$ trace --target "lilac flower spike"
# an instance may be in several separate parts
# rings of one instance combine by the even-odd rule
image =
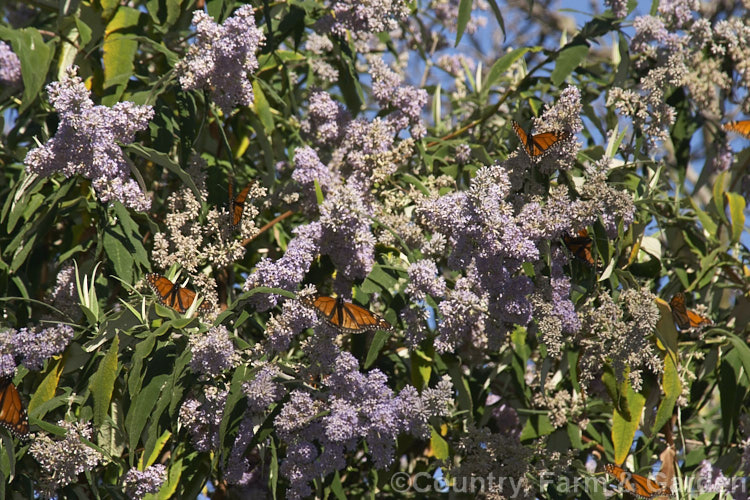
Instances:
[[[0,41],[0,85],[15,87],[21,85],[22,81],[21,67],[19,58],[13,51],[9,45],[4,42]]]
[[[77,68],[72,67],[67,70],[67,77],[59,82],[53,82],[47,86],[50,102],[59,114],[60,122],[57,132],[46,144],[29,152],[25,160],[28,172],[44,176],[60,171],[67,177],[79,174],[91,180],[98,197],[103,202],[118,200],[131,209],[142,211],[148,210],[151,203],[134,180],[130,178],[130,169],[118,144],[127,144],[133,142],[136,131],[145,129],[153,115],[152,106],[140,106],[130,102],[120,102],[109,108],[105,106],[95,106],[90,98],[90,93],[77,73]]]
[[[191,46],[186,56],[176,66],[182,88],[188,90],[203,88],[209,88],[212,98],[225,114],[229,114],[236,105],[251,106],[254,101],[252,85],[247,74],[253,74],[258,68],[258,62],[255,54],[260,46],[264,44],[265,36],[255,25],[254,13],[252,5],[244,5],[221,25],[217,25],[212,18],[202,11],[194,11],[192,23],[196,27],[197,37],[196,43]]]

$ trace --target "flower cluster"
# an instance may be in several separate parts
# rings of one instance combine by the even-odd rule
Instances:
[[[356,2],[349,0],[333,0],[330,8],[333,13],[319,22],[319,30],[327,30],[336,35],[345,37],[348,29],[355,38],[366,39],[372,34],[395,29],[399,20],[406,18],[409,12],[409,7],[404,0],[367,0]]]
[[[394,122],[394,129],[404,129],[408,126],[412,125],[412,135],[417,139],[422,137],[427,133],[421,117],[422,108],[426,105],[428,96],[426,91],[412,86],[403,86],[401,78],[387,66],[383,60],[378,58],[370,58],[370,71],[373,81],[373,94],[382,108],[391,107],[397,111],[389,115],[388,119]]]
[[[167,471],[165,466],[161,464],[155,464],[141,471],[137,469],[130,469],[125,475],[123,479],[123,484],[125,491],[129,498],[136,500],[141,500],[147,493],[156,493],[159,489],[166,479],[166,475]]]
[[[38,485],[38,492],[42,498],[54,498],[57,490],[75,481],[78,475],[86,471],[92,470],[104,458],[99,452],[83,443],[82,439],[91,440],[92,436],[91,423],[59,421],[57,425],[67,430],[64,440],[55,441],[45,434],[37,436],[29,448],[30,453],[40,465],[42,470],[42,476]]]
[[[209,88],[212,98],[225,114],[229,114],[236,105],[252,106],[254,99],[252,84],[247,77],[258,69],[258,62],[255,54],[264,41],[265,36],[256,26],[252,5],[243,5],[221,25],[217,25],[211,17],[201,10],[194,11],[192,23],[196,28],[197,40],[190,48],[186,56],[175,66],[183,90]]]
[[[103,202],[117,200],[132,209],[144,211],[150,209],[150,201],[130,176],[130,168],[118,143],[127,144],[133,142],[136,132],[145,128],[153,116],[153,109],[149,106],[140,106],[130,102],[119,102],[111,108],[94,105],[90,98],[90,94],[80,77],[76,76],[77,68],[72,67],[67,70],[67,77],[59,82],[53,82],[47,86],[50,102],[59,114],[60,122],[56,134],[44,146],[30,150],[24,161],[29,172],[45,176],[60,171],[67,177],[79,174],[91,181],[99,199]]]
[[[279,470],[289,481],[288,498],[306,498],[312,491],[309,484],[313,479],[346,467],[346,454],[356,451],[361,440],[367,444],[368,454],[377,468],[387,467],[394,460],[395,442],[400,433],[410,433],[421,439],[429,438],[428,418],[448,414],[452,397],[452,385],[447,377],[435,388],[425,390],[420,396],[412,386],[407,386],[396,396],[386,384],[386,376],[377,369],[366,375],[360,372],[357,360],[350,353],[342,352],[335,360],[333,371],[325,381],[326,390],[312,394],[298,390],[293,391],[274,421],[274,425],[280,438],[286,442],[287,452]],[[322,409],[329,410],[321,416]]]
[[[659,318],[659,314],[654,297],[647,289],[629,289],[622,292],[616,303],[609,294],[602,292],[596,297],[589,300],[588,307],[584,308],[585,313],[580,313],[582,326],[578,337],[578,341],[583,350],[580,360],[580,382],[584,388],[598,378],[604,366],[611,366],[621,383],[623,374],[627,373],[634,390],[639,391],[642,383],[642,369],[647,368],[653,373],[660,373],[663,365],[660,355],[650,338]]]
[[[4,42],[0,41],[0,84],[7,86],[14,87],[18,86],[22,83],[21,66],[19,58],[13,51],[9,45]]]
[[[55,355],[62,353],[74,336],[74,329],[68,325],[58,323],[58,325],[46,328],[35,327],[23,328],[18,330],[8,329],[0,332],[0,376],[12,376],[15,371],[17,359],[21,359],[21,364],[31,370],[41,370],[46,360]]]
[[[198,451],[204,452],[216,450],[219,444],[219,426],[224,409],[228,390],[221,390],[214,386],[207,386],[204,392],[204,401],[201,402],[194,398],[189,398],[184,401],[179,412],[179,423],[186,428],[191,435],[193,444]]]
[[[190,336],[189,340],[192,356],[190,363],[191,370],[196,373],[205,375],[209,377],[214,377],[218,375],[222,372],[235,366],[239,361],[239,355],[235,350],[234,346],[229,336],[229,331],[222,325],[210,328],[205,334],[196,333]]]
[[[57,275],[55,287],[52,292],[50,297],[52,305],[75,320],[79,319],[83,315],[79,306],[76,288],[76,283],[75,268],[73,264],[66,264],[60,270]]]

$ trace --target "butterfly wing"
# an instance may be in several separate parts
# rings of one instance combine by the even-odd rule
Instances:
[[[0,380],[0,425],[8,430],[18,438],[23,438],[29,433],[29,425],[26,410],[23,405],[18,391],[10,377],[2,377]]]
[[[741,121],[734,121],[724,124],[723,127],[726,131],[728,131],[740,134],[750,139],[750,120],[743,120]]]
[[[232,218],[232,227],[236,227],[240,224],[244,210],[244,205],[250,189],[251,185],[249,184],[238,193],[236,197],[232,198],[232,192],[230,186],[230,210]]]
[[[563,241],[570,252],[577,258],[592,266],[596,265],[596,261],[592,255],[593,241],[588,235],[588,231],[584,229],[579,231],[577,237],[571,237],[567,235],[563,235]]]
[[[530,156],[535,157],[541,157],[547,154],[556,145],[567,138],[569,134],[567,131],[554,131],[552,132],[547,132],[538,134],[531,136],[530,145],[527,149],[531,150]]]
[[[512,121],[512,126],[514,131],[518,137],[522,145],[528,156],[532,157],[532,151],[529,144],[528,135],[516,121]]]
[[[678,327],[682,330],[706,325],[711,323],[710,319],[699,314],[691,310],[687,309],[685,295],[682,291],[673,296],[670,302],[673,318]]]
[[[608,463],[605,467],[606,472],[616,478],[624,489],[637,497],[647,499],[651,499],[662,496],[671,496],[671,491],[669,487],[663,487],[655,481],[640,475],[631,473],[618,466]]]
[[[162,304],[175,310],[183,314],[189,309],[196,297],[196,293],[191,290],[177,286],[164,276],[149,272],[146,276],[148,283],[157,296],[158,301]],[[211,306],[204,301],[198,308],[199,312],[206,313],[211,310]]]
[[[381,329],[387,331],[392,329],[392,325],[363,307],[347,302],[340,298],[335,298],[324,296],[319,296],[312,300],[307,300],[306,303],[313,306],[327,323],[338,330],[343,333],[362,333],[366,331]]]

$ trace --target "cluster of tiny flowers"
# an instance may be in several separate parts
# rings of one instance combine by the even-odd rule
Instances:
[[[299,201],[302,208],[306,213],[316,213],[318,208],[315,188],[315,181],[317,181],[324,196],[336,184],[338,179],[320,160],[315,150],[308,146],[303,146],[295,151],[294,162],[295,169],[292,173],[292,179],[296,181],[301,187],[299,194]]]
[[[249,411],[256,413],[262,413],[268,410],[272,404],[280,400],[287,393],[282,385],[274,380],[281,372],[277,366],[271,364],[262,366],[256,374],[254,379],[243,384],[243,391],[247,397]]]
[[[0,327],[0,377],[11,377],[15,374],[16,366],[14,355],[14,346],[13,337],[15,333],[15,330],[8,328]]]
[[[534,498],[532,487],[526,476],[531,472],[531,450],[521,444],[518,437],[504,433],[493,433],[487,427],[477,428],[472,424],[463,434],[456,446],[456,450],[461,457],[459,464],[450,468],[451,475],[455,478],[455,484],[459,484],[463,481],[469,482],[474,478],[495,478],[494,482],[488,480],[485,492],[488,498]]]
[[[404,0],[364,0],[359,2],[348,0],[333,0],[330,8],[333,13],[319,22],[319,30],[328,30],[335,35],[346,37],[348,30],[352,36],[359,39],[366,39],[372,34],[397,29],[398,21],[406,18],[409,13],[409,7]]]
[[[30,446],[29,451],[40,465],[42,470],[42,476],[37,484],[38,489],[37,493],[43,498],[54,498],[57,490],[75,481],[78,475],[86,471],[92,470],[104,458],[99,452],[83,443],[82,439],[91,440],[92,436],[91,423],[59,421],[57,425],[66,429],[67,433],[63,440],[55,441],[45,434],[39,435]]]
[[[190,363],[191,370],[195,373],[207,375],[209,377],[214,377],[218,375],[222,372],[235,366],[239,361],[239,355],[235,350],[234,346],[229,336],[229,331],[222,325],[210,328],[205,334],[194,334],[190,336],[189,340],[192,356]]]
[[[46,360],[55,355],[62,353],[73,338],[75,332],[71,326],[63,324],[42,329],[38,327],[22,328],[12,334],[10,340],[15,356],[22,358],[22,364],[31,370],[38,370],[42,369]]]
[[[446,27],[453,32],[457,31],[459,15],[459,0],[432,0],[428,8],[435,16],[442,26]],[[487,18],[484,16],[475,16],[473,12],[465,26],[465,33],[472,34],[487,24]],[[472,3],[473,10],[485,11],[489,9],[489,4],[484,0],[479,0]]]
[[[221,390],[213,386],[208,386],[204,392],[204,399],[203,403],[193,398],[187,399],[182,405],[179,412],[179,425],[186,427],[192,438],[193,444],[198,451],[205,452],[217,449],[219,444],[219,426],[224,409],[228,390]]]
[[[0,84],[13,87],[18,86],[22,83],[21,66],[19,58],[13,51],[9,45],[4,42],[0,41]]]
[[[334,83],[338,81],[339,77],[339,71],[332,65],[322,57],[312,57],[309,62],[313,72],[317,77],[330,83]],[[310,53],[320,56],[322,56],[333,51],[333,43],[329,37],[315,33],[311,33],[308,37],[306,42],[305,47]]]
[[[659,312],[655,302],[655,297],[646,289],[628,289],[621,293],[617,303],[606,293],[599,293],[595,306],[593,298],[580,313],[582,327],[579,333],[578,339],[583,351],[579,364],[581,369],[580,378],[581,384],[585,387],[599,376],[604,365],[612,366],[619,379],[625,373],[629,373],[630,381],[635,391],[640,391],[642,369],[647,368],[654,373],[661,373],[662,363],[658,351],[649,339],[659,319]]]
[[[439,57],[435,65],[453,76],[458,77],[462,75],[464,71],[464,65],[467,71],[472,72],[476,67],[476,61],[462,54],[447,54]]]
[[[564,427],[571,422],[576,422],[581,429],[585,429],[590,421],[586,418],[581,418],[581,415],[585,409],[584,402],[578,392],[572,394],[566,389],[557,389],[555,380],[547,377],[544,389],[535,393],[532,400],[535,407],[546,410],[548,416],[553,427],[558,428]]]
[[[611,161],[608,157],[604,157],[589,167],[590,176],[581,189],[581,196],[589,201],[600,216],[608,237],[612,239],[616,238],[618,234],[618,221],[621,221],[625,229],[633,222],[635,211],[635,205],[631,194],[624,190],[616,189],[606,182],[606,175]]]
[[[76,283],[75,268],[73,264],[66,264],[57,274],[55,287],[51,294],[51,302],[53,306],[74,319],[81,318],[82,312],[78,303],[78,295],[76,289]]]
[[[748,500],[747,485],[743,478],[737,477],[732,478],[725,476],[722,470],[718,467],[716,467],[707,460],[703,460],[697,472],[697,488],[699,493],[730,493],[732,499],[743,500]]]
[[[443,297],[446,292],[446,284],[444,278],[439,276],[437,266],[435,262],[428,259],[424,259],[411,264],[407,271],[409,278],[409,283],[405,291],[409,294],[416,300],[424,300],[428,294],[434,297]]]
[[[580,146],[573,138],[575,133],[580,132],[583,127],[580,115],[582,109],[580,89],[573,86],[568,86],[561,92],[558,100],[552,104],[547,104],[544,111],[540,117],[534,119],[534,133],[542,133],[552,131],[565,131],[570,133],[570,138],[560,142],[554,146],[554,154],[548,155],[536,162],[536,168],[545,173],[550,173],[556,170],[569,170],[575,163],[578,150]]]
[[[320,252],[329,256],[339,272],[341,281],[352,281],[365,278],[371,270],[375,260],[374,249],[376,241],[371,230],[371,221],[367,215],[371,215],[371,208],[367,206],[360,193],[347,184],[332,191],[320,207],[320,221],[321,229]]]
[[[351,121],[351,117],[348,111],[338,102],[333,99],[329,93],[322,91],[315,91],[309,97],[308,115],[301,123],[301,129],[316,145],[337,145],[341,140],[345,131],[346,125]]]
[[[167,471],[165,466],[161,464],[155,464],[141,471],[134,468],[129,470],[125,475],[123,479],[123,485],[128,498],[135,500],[141,500],[147,493],[157,493],[166,478]]]
[[[128,144],[133,142],[136,131],[146,128],[154,113],[151,106],[140,106],[130,102],[119,102],[111,108],[94,105],[90,98],[90,94],[80,77],[76,76],[77,68],[71,67],[62,81],[50,83],[47,87],[50,102],[58,113],[60,120],[56,134],[44,146],[28,151],[25,162],[28,172],[46,176],[59,171],[68,177],[78,174],[90,179],[99,199],[103,202],[118,200],[131,209],[143,211],[150,209],[150,202],[133,179],[129,179],[130,169],[118,144]]]
[[[609,5],[612,10],[613,14],[618,18],[623,18],[628,14],[627,4],[628,4],[627,0],[605,0],[605,5]]]
[[[258,69],[258,62],[255,54],[266,38],[256,26],[252,5],[244,5],[221,25],[217,25],[211,17],[201,10],[194,11],[192,23],[196,28],[196,41],[190,48],[186,56],[175,66],[183,90],[209,88],[214,102],[228,115],[236,105],[252,106],[254,99],[252,85],[247,76]]]
[[[282,306],[281,314],[277,315],[272,315],[266,325],[265,334],[268,340],[268,345],[273,351],[280,352],[286,350],[289,346],[294,337],[304,330],[311,327],[316,324],[316,314],[312,309],[303,305],[297,300],[285,300]],[[309,287],[299,293],[300,297],[308,296],[312,293]]]
[[[226,467],[224,471],[226,481],[231,485],[247,486],[253,482],[257,482],[260,478],[261,467],[254,467],[245,456],[246,450],[254,435],[253,429],[254,423],[251,415],[247,415],[240,423],[230,454]],[[254,498],[251,494],[246,498]]]
[[[396,438],[403,433],[410,433],[423,439],[429,436],[428,419],[433,416],[446,416],[450,410],[452,399],[452,386],[449,379],[443,379],[436,388],[424,391],[421,397],[413,387],[407,386],[396,396],[387,385],[387,377],[376,368],[366,375],[360,372],[357,360],[349,352],[341,352],[335,361],[333,371],[325,381],[327,390],[317,392],[314,400],[311,395],[300,390],[294,390],[273,422],[279,437],[287,443],[287,454],[279,470],[289,483],[286,496],[293,499],[307,497],[312,493],[309,483],[314,479],[345,468],[347,453],[354,453],[362,441],[366,442],[369,455],[377,469],[386,467],[393,462]]]
[[[410,86],[402,86],[402,78],[388,67],[382,59],[372,58],[370,62],[370,73],[373,80],[372,93],[382,108],[392,107],[397,112],[387,118],[394,123],[394,128],[398,130],[411,126],[412,136],[417,139],[421,138],[427,133],[421,118],[422,108],[426,105],[428,96],[427,91]]]
[[[285,289],[291,291],[295,290],[303,280],[313,261],[319,252],[322,229],[320,222],[313,222],[306,225],[299,226],[293,230],[295,236],[288,244],[285,254],[279,259],[274,261],[269,258],[264,258],[257,264],[254,272],[249,275],[243,287],[246,291],[260,286]],[[259,311],[265,311],[275,306],[279,300],[279,296],[271,294],[256,294],[251,297],[250,302]]]

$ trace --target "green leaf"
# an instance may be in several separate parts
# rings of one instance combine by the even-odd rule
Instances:
[[[55,43],[51,41],[46,45],[39,31],[33,28],[26,28],[19,30],[13,30],[0,25],[0,38],[10,41],[13,49],[21,63],[21,70],[24,87],[23,91],[22,104],[17,113],[22,114],[36,99],[40,95],[40,91],[45,83],[54,52]]]
[[[331,492],[340,500],[346,500],[347,498],[342,485],[339,471],[337,470],[334,475],[330,486]]]
[[[747,343],[732,333],[725,333],[726,337],[733,346],[737,352],[744,369],[744,374],[750,383],[750,348]]]
[[[117,276],[128,283],[133,283],[133,269],[134,265],[133,256],[133,250],[128,247],[126,238],[121,233],[121,228],[116,227],[114,228],[108,228],[103,237],[103,246],[108,257],[114,266]]]
[[[527,53],[531,49],[523,47],[513,50],[496,61],[491,68],[482,89],[482,93],[486,96],[489,90],[506,72],[517,60]]]
[[[255,112],[258,116],[267,134],[274,132],[274,124],[273,115],[268,101],[261,87],[256,80],[253,84],[254,102],[253,107]]]
[[[141,436],[141,434],[157,403],[161,394],[162,389],[168,382],[169,375],[164,374],[153,377],[149,382],[136,396],[132,401],[126,419],[126,428],[129,439],[129,449],[135,450]]]
[[[470,19],[473,5],[473,0],[460,0],[458,12],[457,29],[456,39],[454,47],[458,45],[461,39]]]
[[[413,386],[420,392],[428,386],[429,381],[432,371],[433,358],[417,348],[411,352],[410,358],[411,362],[411,378]]]
[[[31,414],[36,414],[35,410],[44,403],[54,398],[64,366],[64,358],[60,358],[49,363],[46,370],[47,373],[41,383],[39,384],[29,402],[28,411]],[[38,415],[38,418],[42,418],[45,415]]]
[[[536,439],[540,437],[552,434],[555,430],[554,426],[552,425],[548,416],[535,414],[534,415],[530,415],[525,424],[520,436],[520,441],[525,441],[531,439]]]
[[[747,204],[743,196],[733,192],[725,192],[724,194],[729,205],[731,221],[732,235],[732,243],[737,243],[739,241],[744,229],[745,223],[745,216],[744,211]]]
[[[589,48],[587,44],[579,43],[562,49],[557,58],[555,68],[552,72],[550,77],[554,85],[558,86],[561,85],[574,69],[578,67],[588,54]]]
[[[641,394],[634,392],[627,376],[624,381],[620,386],[620,392],[624,398],[628,413],[627,415],[622,413],[615,407],[613,411],[613,421],[611,435],[614,448],[614,463],[622,463],[626,459],[633,441],[635,433],[638,429],[642,411],[645,403],[645,397]]]
[[[652,430],[654,436],[672,416],[675,404],[682,391],[682,387],[677,368],[674,362],[675,358],[666,353],[664,363],[664,371],[662,377],[662,388],[664,392],[664,397],[659,406]]]
[[[431,432],[431,436],[430,441],[431,448],[434,455],[438,460],[447,460],[449,457],[449,447],[447,442],[434,427],[430,427]]]
[[[133,143],[123,146],[123,150],[127,152],[132,152],[165,168],[176,175],[180,181],[190,188],[196,198],[200,199],[201,195],[191,176],[186,173],[174,160],[166,154],[150,148],[142,146],[138,144]]]
[[[130,35],[121,32],[138,26],[141,12],[133,8],[121,6],[117,10],[116,14],[107,25],[103,42],[103,48],[104,80],[103,85],[104,89],[119,88],[102,99],[103,103],[110,106],[118,102],[129,80],[133,75],[134,59],[138,46],[137,41]]]
[[[116,379],[119,372],[118,363],[119,336],[115,334],[111,347],[100,363],[96,373],[91,377],[89,385],[94,401],[94,426],[97,427],[101,426],[108,412]]]
[[[378,329],[375,333],[371,344],[367,354],[364,366],[365,369],[369,368],[376,361],[378,357],[380,352],[385,344],[390,335],[389,333]]]

